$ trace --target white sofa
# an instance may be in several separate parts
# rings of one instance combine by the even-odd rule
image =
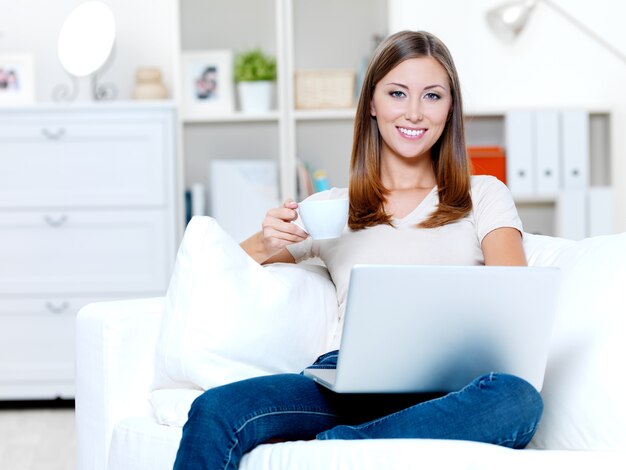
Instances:
[[[518,451],[480,443],[440,440],[315,441],[263,444],[245,456],[240,466],[242,470],[414,469],[589,468],[626,469],[626,405],[622,397],[625,382],[623,362],[626,352],[626,233],[575,241],[525,234],[525,248],[530,265],[557,265],[564,271],[556,323],[543,391],[545,406],[544,418],[535,437],[527,449]],[[192,399],[200,392],[197,385],[173,381],[155,397],[155,376],[159,374],[158,345],[163,339],[163,327],[171,299],[164,297],[91,304],[80,311],[77,320],[77,368],[76,403],[78,470],[163,470],[171,468],[181,435],[181,426]],[[183,277],[169,286],[168,297],[182,290]],[[307,282],[329,283],[317,273],[306,272]],[[277,266],[276,271],[302,268]],[[180,265],[174,277],[180,276]]]

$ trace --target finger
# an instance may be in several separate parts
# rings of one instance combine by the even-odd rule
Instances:
[[[267,220],[266,226],[280,232],[291,234],[299,237],[303,239],[308,237],[308,233],[299,226],[291,222],[279,219]]]
[[[270,210],[267,215],[270,217],[289,222],[298,219],[298,214],[294,208],[280,207],[282,208],[275,208]]]
[[[268,237],[273,240],[273,242],[281,247],[292,244],[301,242],[306,239],[308,235],[303,237],[298,234],[289,232],[285,232],[279,231],[273,228],[268,228],[267,233]]]
[[[293,200],[294,199],[288,198],[288,200],[287,198],[283,204],[283,207],[291,209],[295,209],[298,207],[298,203]]]
[[[283,228],[286,232],[296,236],[300,238],[300,241],[305,239],[309,237],[309,234],[301,227],[300,226],[290,222],[286,224],[287,226]]]
[[[304,240],[310,235],[297,225],[290,222],[283,221],[279,219],[269,219],[264,222],[263,227],[265,237],[286,238],[292,242],[298,242]]]

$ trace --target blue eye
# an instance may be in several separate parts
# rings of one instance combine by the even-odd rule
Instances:
[[[390,96],[394,98],[401,98],[406,96],[404,92],[397,90],[399,91],[393,91],[389,93]]]
[[[430,92],[425,95],[425,97],[426,99],[431,100],[439,100],[441,96],[436,93]]]

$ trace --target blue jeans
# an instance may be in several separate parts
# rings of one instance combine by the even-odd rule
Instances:
[[[249,379],[208,390],[194,401],[183,431],[174,469],[213,470],[236,470],[243,455],[258,445],[277,440],[411,438],[453,439],[485,442],[513,448],[524,448],[533,436],[543,411],[543,403],[540,395],[531,385],[519,378],[504,374],[492,373],[476,379],[459,391],[447,394],[335,394],[301,374],[283,374]],[[320,357],[312,367],[336,367],[337,352],[331,352]]]

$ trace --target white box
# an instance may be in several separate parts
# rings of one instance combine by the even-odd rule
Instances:
[[[279,206],[278,187],[278,175],[277,162],[270,160],[214,160],[210,163],[209,174],[209,186],[211,205],[210,215],[218,221],[222,228],[234,238],[237,242],[241,242],[260,230],[263,220],[268,209]]]

